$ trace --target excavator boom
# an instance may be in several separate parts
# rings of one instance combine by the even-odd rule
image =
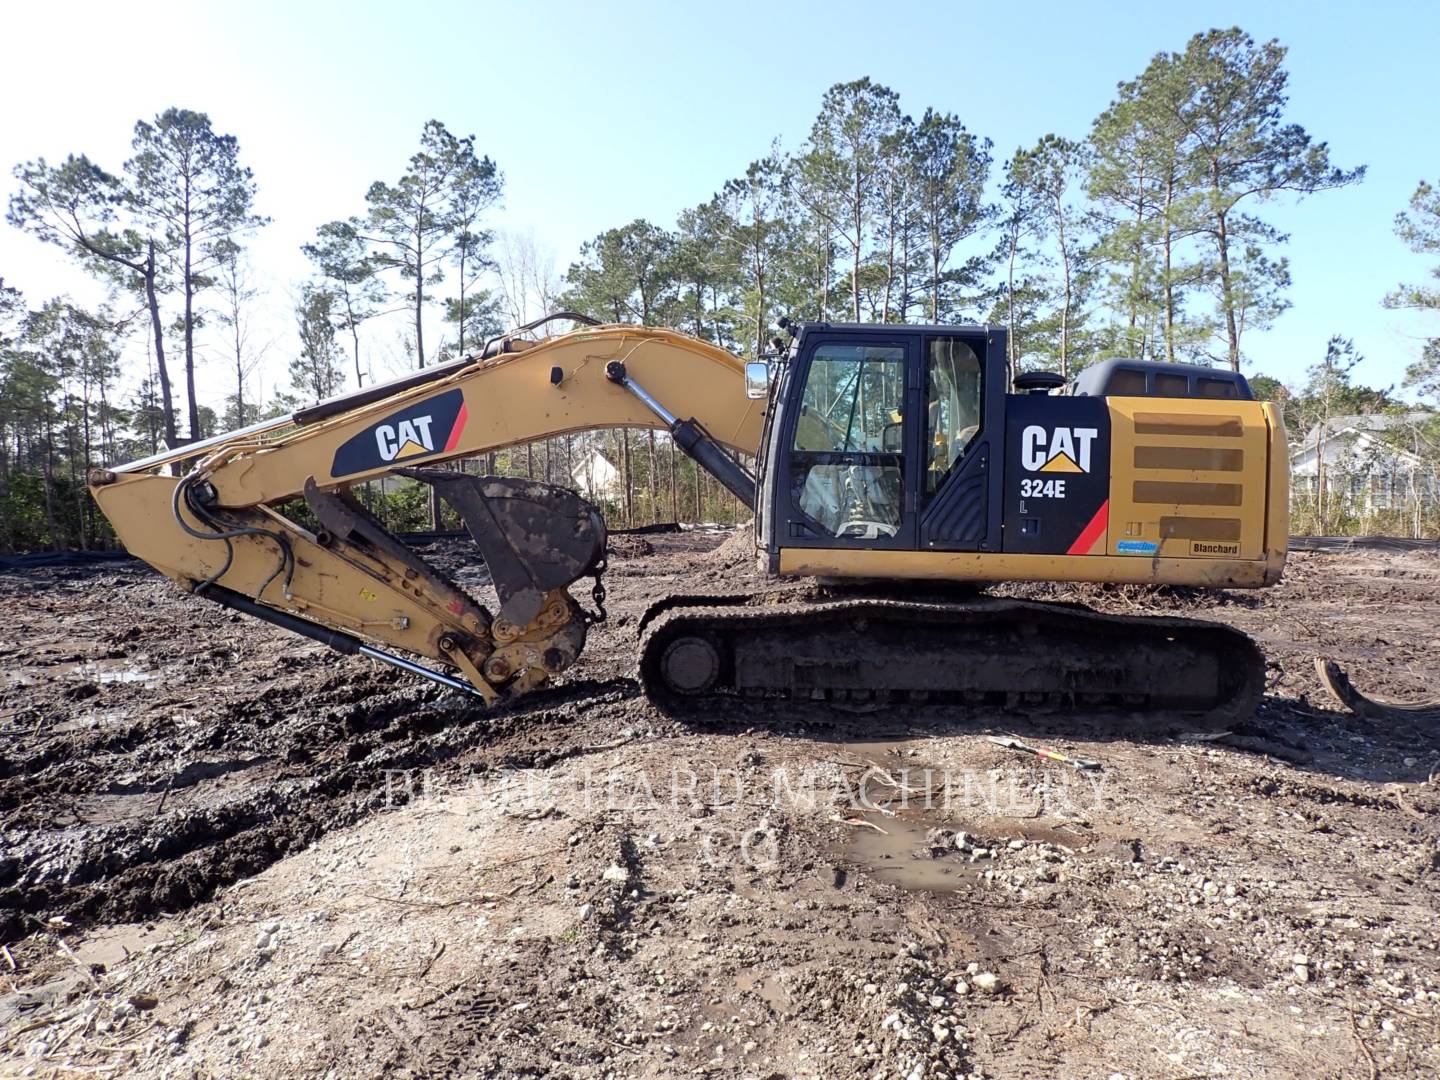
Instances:
[[[418,665],[377,648],[389,646],[458,668],[465,681],[422,667],[420,673],[472,689],[490,702],[530,688],[573,663],[583,645],[587,619],[566,586],[604,568],[605,531],[597,511],[574,493],[545,484],[474,476],[437,469],[443,463],[547,437],[613,427],[669,428],[699,441],[700,451],[724,460],[742,481],[744,472],[720,448],[752,455],[759,444],[764,403],[744,396],[742,361],[723,350],[670,329],[596,325],[536,341],[507,336],[477,359],[418,373],[222,437],[91,474],[92,493],[129,551],[200,594],[351,652],[362,651],[414,671]],[[354,484],[398,474],[430,484],[458,511],[481,549],[502,604],[493,614],[395,538],[350,494]],[[667,424],[631,386],[644,386],[687,416]],[[313,530],[296,520],[295,500],[302,500],[321,527]],[[166,475],[166,470],[190,462],[184,477]]]

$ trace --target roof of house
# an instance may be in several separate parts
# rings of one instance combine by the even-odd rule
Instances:
[[[1424,411],[1412,411],[1403,413],[1354,414],[1330,417],[1325,423],[1326,438],[1330,438],[1350,432],[1355,434],[1388,431],[1437,419],[1437,413]],[[1313,448],[1318,440],[1321,426],[1317,424],[1308,431],[1301,444],[1302,449]]]

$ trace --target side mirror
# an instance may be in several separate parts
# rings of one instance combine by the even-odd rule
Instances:
[[[752,361],[745,364],[745,373],[746,395],[748,399],[766,399],[769,395],[770,371],[768,363],[761,361]]]

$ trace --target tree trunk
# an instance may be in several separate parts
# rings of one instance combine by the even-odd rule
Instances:
[[[659,522],[658,501],[658,459],[655,432],[653,428],[648,428],[647,433],[649,466],[648,487],[650,503],[650,516],[652,522]]]
[[[1221,201],[1221,190],[1218,175],[1218,166],[1212,163],[1212,188],[1215,199],[1216,234],[1221,284],[1221,303],[1225,318],[1229,359],[1232,370],[1238,372],[1240,368],[1239,333],[1235,317],[1231,275],[1228,251],[1228,211],[1223,208]]]
[[[1142,167],[1137,177],[1135,197],[1136,205],[1135,237],[1132,246],[1132,273],[1129,293],[1129,346],[1134,349],[1139,313],[1139,296],[1143,254],[1144,216],[1144,171]],[[1140,359],[1145,359],[1145,342],[1143,337],[1140,344]]]
[[[465,354],[466,320],[465,295],[466,291],[465,270],[465,248],[461,246],[459,256],[458,270],[459,278],[459,294],[458,327],[459,338],[458,345],[458,356],[462,358]]]
[[[886,279],[882,308],[882,316],[881,321],[888,324],[895,272],[895,222],[892,212],[888,225],[888,233]]]
[[[53,424],[51,419],[47,414],[46,421],[46,448],[43,480],[46,520],[51,549],[57,551],[62,549],[56,516],[54,486],[54,467]]]
[[[1063,269],[1063,294],[1061,320],[1060,357],[1062,377],[1068,382],[1069,375],[1068,360],[1068,335],[1072,288],[1071,271],[1071,262],[1066,237],[1064,211],[1061,199],[1057,195],[1056,208],[1057,234]]]
[[[634,507],[633,476],[631,446],[628,428],[621,428],[621,469],[623,489],[623,499],[625,527],[629,529],[633,524],[634,516],[633,511]]]
[[[354,365],[356,377],[356,386],[358,390],[363,387],[363,377],[361,365],[360,342],[358,335],[358,323],[356,319],[348,283],[345,287],[345,295],[347,314],[347,319],[352,336]]]
[[[143,274],[147,307],[149,311],[155,352],[158,379],[160,384],[166,449],[174,449],[178,444],[178,438],[171,386],[164,354],[163,325],[161,321],[156,284],[156,263],[154,242],[152,238],[148,243],[147,257]]]
[[[828,257],[828,233],[817,245],[817,283],[819,287],[820,307],[816,317],[821,320],[826,320],[828,313],[830,274],[830,269]]]
[[[414,249],[415,259],[413,266],[415,275],[414,315],[416,338],[417,366],[422,369],[425,365],[425,354],[423,343],[424,262],[422,241],[418,234],[419,225],[417,224],[416,244]]]
[[[115,460],[112,420],[108,403],[108,385],[102,374],[98,381],[100,431],[101,445],[100,449],[102,464]]]
[[[4,510],[10,504],[9,495],[10,462],[9,445],[4,436],[3,426],[0,426],[0,547],[7,551],[12,550],[14,545],[14,532],[10,517]]]
[[[938,230],[932,225],[930,232],[931,289],[930,306],[930,318],[932,323],[938,324],[939,320],[938,304],[940,292],[940,255]],[[931,213],[932,223],[935,219],[936,212],[932,206]]]
[[[858,278],[863,249],[863,205],[860,169],[857,164],[854,176],[853,201],[853,221],[854,231],[852,273],[852,314],[854,322],[860,322],[860,303]]]
[[[1173,174],[1167,177],[1164,212],[1164,234],[1163,245],[1164,275],[1163,279],[1166,358],[1168,362],[1175,362],[1175,341],[1174,336],[1175,316],[1174,285],[1172,263],[1173,227],[1170,216],[1173,202],[1174,179]]]
[[[1008,255],[1007,284],[1007,365],[1008,369],[1006,383],[1007,392],[1012,388],[1018,365],[1018,346],[1015,329],[1014,278],[1015,264],[1019,238],[1017,233],[1011,237]]]
[[[236,424],[240,427],[245,426],[245,416],[243,390],[244,373],[240,334],[237,327],[236,334],[236,375],[237,379],[236,388]]]
[[[90,382],[88,374],[82,380],[82,451],[80,465],[81,477],[92,465],[92,440],[90,416]],[[85,485],[77,482],[75,486],[76,501],[79,518],[79,545],[82,550],[88,550],[90,533],[88,513],[93,501],[88,495]],[[72,460],[72,472],[76,465]]]
[[[669,452],[670,509],[671,521],[679,522],[678,498],[678,482],[677,449],[673,437],[668,440]]]
[[[1226,217],[1223,213],[1218,216],[1218,234],[1221,282],[1221,296],[1225,317],[1229,360],[1232,371],[1239,372],[1240,366],[1239,333],[1235,313],[1230,266],[1228,254],[1228,238]]]
[[[184,256],[183,275],[185,372],[188,403],[187,414],[190,440],[200,439],[198,402],[196,393],[194,355],[194,320],[193,311],[194,281],[192,265],[192,242],[189,209],[189,181],[187,176],[184,221]]]

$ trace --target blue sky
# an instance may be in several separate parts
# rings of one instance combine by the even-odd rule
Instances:
[[[1192,32],[1238,24],[1258,39],[1277,37],[1290,48],[1291,117],[1329,144],[1336,164],[1370,166],[1363,185],[1266,208],[1266,217],[1292,235],[1293,307],[1270,332],[1246,340],[1254,370],[1298,380],[1333,332],[1351,335],[1367,359],[1358,377],[1375,384],[1396,383],[1433,324],[1379,307],[1385,291],[1427,269],[1392,236],[1391,223],[1422,176],[1440,181],[1440,96],[1434,92],[1434,44],[1440,40],[1440,6],[1418,3],[1126,4],[827,3],[561,3],[95,4],[28,6],[5,17],[11,42],[27,42],[0,70],[0,164],[80,150],[118,167],[135,120],[176,103],[210,113],[217,129],[237,135],[260,184],[260,209],[274,219],[252,248],[255,266],[274,312],[272,378],[278,378],[290,346],[285,308],[307,268],[297,249],[321,222],[361,210],[367,183],[399,174],[425,120],[437,116],[497,160],[506,175],[505,199],[492,224],[521,234],[531,230],[562,272],[584,239],[640,215],[670,225],[677,211],[704,199],[778,138],[787,149],[802,143],[826,87],[865,74],[896,89],[912,115],[929,106],[957,113],[972,131],[994,139],[997,160],[1049,131],[1082,138],[1120,80],[1135,76],[1157,50],[1182,48]],[[0,273],[35,301],[59,290],[91,295],[63,258],[0,225]]]

